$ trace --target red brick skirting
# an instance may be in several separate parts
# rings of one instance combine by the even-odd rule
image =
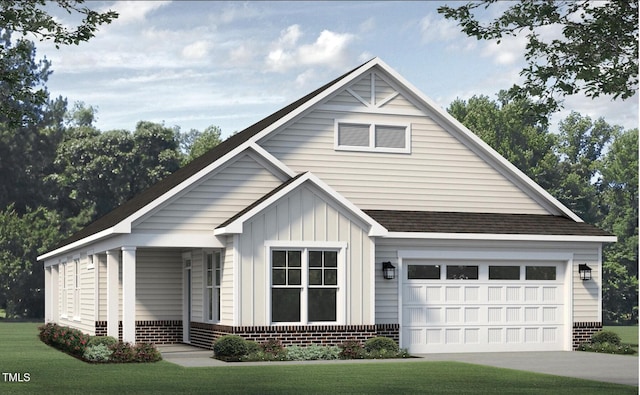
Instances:
[[[141,342],[157,344],[173,344],[182,342],[182,320],[156,320],[154,321],[136,321],[136,341]],[[96,321],[95,326],[95,330],[96,336],[107,336],[107,321]],[[122,323],[120,320],[119,325],[119,339],[122,340]]]
[[[580,344],[590,341],[592,335],[598,331],[602,330],[602,322],[574,322],[573,327],[573,350],[576,350]]]
[[[280,326],[242,326],[236,327],[223,325],[192,322],[190,334],[191,344],[204,348],[211,349],[214,340],[224,335],[231,334],[238,335],[246,339],[261,342],[271,339],[279,339],[283,345],[298,345],[302,346],[314,344],[329,345],[338,345],[347,340],[358,340],[363,342],[372,337],[383,336],[391,338],[399,343],[399,324],[363,325],[322,325],[306,326],[302,325]]]

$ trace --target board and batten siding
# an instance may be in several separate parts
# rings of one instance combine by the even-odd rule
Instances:
[[[240,325],[270,325],[270,319],[267,315],[270,286],[269,281],[266,277],[268,261],[266,243],[276,241],[290,241],[293,248],[303,242],[344,242],[347,246],[346,252],[345,283],[347,304],[345,308],[346,325],[373,324],[373,285],[371,281],[373,268],[373,242],[368,235],[368,226],[341,207],[322,191],[311,185],[303,184],[245,223],[243,232],[238,238],[241,282],[240,287]]]
[[[234,269],[235,271],[234,237],[227,237],[226,243],[226,247],[221,256],[222,272],[220,295],[220,323],[224,325],[234,325],[234,310],[235,306],[234,295]]]
[[[397,266],[399,250],[423,250],[427,253],[434,250],[449,250],[459,252],[469,252],[475,254],[480,260],[487,261],[481,257],[486,253],[514,253],[520,256],[517,261],[526,261],[529,254],[536,260],[535,255],[542,252],[565,255],[573,255],[572,280],[573,296],[573,309],[572,316],[573,322],[601,322],[601,314],[598,292],[602,285],[601,278],[601,269],[600,248],[599,244],[589,243],[535,242],[519,242],[432,240],[418,240],[378,239],[376,246],[376,262],[390,261]],[[399,275],[395,280],[386,280],[382,278],[381,267],[377,267],[375,272],[376,284],[375,308],[377,324],[398,323],[398,285],[401,280]],[[579,277],[577,266],[582,263],[586,263],[593,269],[591,281],[582,281]]]
[[[253,153],[246,152],[228,164],[224,168],[214,172],[173,199],[166,205],[156,210],[137,221],[133,225],[134,232],[211,232],[216,227],[281,184],[283,180],[277,177],[257,161]]]

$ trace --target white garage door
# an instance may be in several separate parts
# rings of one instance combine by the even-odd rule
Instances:
[[[488,262],[439,262],[424,260],[405,260],[403,264],[401,300],[402,310],[402,347],[408,348],[411,353],[514,351],[528,351],[564,350],[565,315],[564,310],[564,263],[543,262],[494,263]]]

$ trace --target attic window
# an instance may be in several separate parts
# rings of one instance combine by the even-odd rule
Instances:
[[[335,130],[335,150],[358,151],[384,152],[395,153],[410,153],[410,127],[407,125],[398,125],[346,122],[336,121]]]

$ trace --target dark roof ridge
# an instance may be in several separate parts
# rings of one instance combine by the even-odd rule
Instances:
[[[53,250],[57,249],[114,226],[133,214],[209,165],[241,145],[266,128],[284,117],[351,74],[376,58],[373,58],[356,67],[310,93],[237,133],[232,135],[215,147],[137,195],[59,243]]]

